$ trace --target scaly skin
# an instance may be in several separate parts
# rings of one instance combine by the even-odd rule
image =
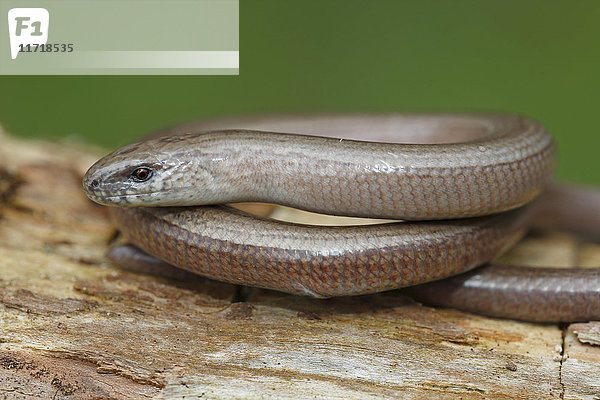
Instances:
[[[597,319],[600,315],[600,268],[547,268],[497,265],[487,265],[464,274],[424,285],[410,288],[409,292],[412,296],[429,304],[450,307],[490,316],[542,322],[554,322],[585,321]]]
[[[306,124],[311,133],[326,135],[340,133],[352,137],[361,134],[372,140],[390,140],[390,124],[397,126],[395,140],[414,140],[414,130],[423,132],[419,139],[426,142],[438,142],[445,133],[444,126],[455,127],[457,139],[468,138],[469,142],[446,144],[405,144],[355,141],[312,136],[238,130],[202,132],[201,126],[190,133],[147,140],[127,146],[107,156],[91,167],[86,176],[84,187],[90,199],[102,204],[124,206],[189,206],[249,201],[270,202],[327,214],[410,220],[448,219],[486,215],[518,207],[530,201],[541,192],[551,178],[553,163],[553,141],[539,124],[518,116],[420,116],[398,116],[390,120],[371,117],[370,130],[365,131],[351,119],[328,119]],[[154,169],[154,176],[148,182],[135,182],[129,177],[137,165]]]
[[[383,291],[432,281],[460,273],[488,262],[520,237],[535,206],[516,209],[539,195],[551,179],[553,163],[553,141],[540,125],[524,117],[493,115],[394,115],[376,116],[255,118],[212,122],[172,129],[159,137],[127,146],[98,161],[85,175],[84,188],[91,199],[102,204],[121,206],[113,209],[116,224],[131,242],[155,257],[179,267],[218,280],[320,297],[343,296]],[[428,220],[486,216],[452,221],[399,223],[354,227],[309,227],[256,218],[226,207],[190,207],[240,201],[259,201],[277,203],[317,212],[341,215],[412,220]],[[130,176],[139,167],[151,169],[152,175],[146,182],[138,182]],[[345,137],[413,143],[403,144],[342,140],[322,136]],[[533,313],[517,314],[513,317],[540,320]],[[142,206],[188,206],[169,208]],[[575,312],[576,319],[586,318]],[[302,132],[318,136],[298,135]]]
[[[491,259],[517,240],[522,233],[525,210],[517,210],[497,215],[466,220],[342,227],[327,227],[296,225],[250,216],[232,208],[220,207],[188,207],[184,208],[115,208],[113,212],[118,227],[129,240],[148,253],[169,263],[210,278],[228,282],[278,290],[290,293],[322,297],[354,295],[383,291],[444,278],[473,268]]]

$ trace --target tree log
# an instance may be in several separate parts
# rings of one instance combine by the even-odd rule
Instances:
[[[425,307],[396,291],[375,295],[327,300],[317,300],[256,289],[249,290],[201,278],[180,281],[121,270],[105,259],[105,252],[116,234],[104,208],[91,203],[80,190],[83,171],[101,154],[101,150],[72,143],[54,143],[17,139],[0,134],[0,399],[157,399],[238,398],[416,398],[481,399],[486,398],[587,399],[600,397],[600,352],[598,326],[593,323],[567,326],[546,325],[487,318],[453,310]],[[567,235],[550,232],[527,238],[503,258],[507,261],[538,264],[599,266],[600,246]]]

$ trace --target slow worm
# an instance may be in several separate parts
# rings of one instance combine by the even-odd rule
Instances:
[[[540,210],[553,200],[532,202],[551,182],[554,159],[553,140],[539,123],[521,116],[481,114],[395,114],[326,116],[266,117],[212,121],[178,127],[122,148],[98,161],[83,178],[86,195],[100,204],[111,205],[116,224],[129,241],[148,254],[170,264],[217,280],[318,297],[357,295],[412,286],[451,277],[487,263],[517,241],[534,218],[539,220]],[[595,270],[536,270],[491,266],[457,277],[420,287],[416,296],[434,303],[497,316],[542,321],[582,320],[600,318],[600,273]],[[249,201],[276,203],[319,213],[413,221],[361,226],[329,227],[292,224],[249,215],[221,204]],[[127,263],[125,252],[121,252],[122,263]],[[595,208],[599,197],[592,193]]]

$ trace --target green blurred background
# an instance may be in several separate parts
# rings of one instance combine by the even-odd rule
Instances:
[[[0,121],[8,131],[25,136],[56,138],[74,135],[111,148],[125,143],[151,130],[176,123],[210,116],[284,111],[487,110],[519,112],[540,119],[557,138],[559,149],[558,175],[561,179],[600,184],[598,165],[600,145],[599,121],[600,79],[600,0],[561,1],[539,0],[482,1],[468,0],[447,1],[255,0],[242,0],[240,6],[240,76],[146,76],[0,77]]]

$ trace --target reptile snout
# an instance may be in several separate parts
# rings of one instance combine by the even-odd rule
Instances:
[[[83,187],[84,191],[88,198],[96,202],[99,194],[100,194],[101,184],[101,179],[88,171],[84,177],[83,182]]]

